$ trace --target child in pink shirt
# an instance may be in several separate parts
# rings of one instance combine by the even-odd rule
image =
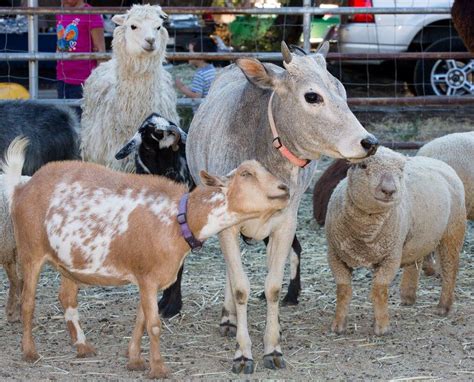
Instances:
[[[57,52],[96,52],[105,51],[104,26],[102,16],[97,14],[67,14],[56,16],[57,26]],[[82,98],[82,85],[97,65],[97,60],[57,60],[57,81],[58,98]],[[67,7],[92,7],[82,0],[62,0],[61,5]]]

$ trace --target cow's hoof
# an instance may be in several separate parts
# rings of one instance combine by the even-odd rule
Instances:
[[[219,329],[221,336],[226,337],[236,337],[237,330],[237,326],[229,321],[228,319],[226,322],[222,322]]]
[[[251,359],[242,356],[233,360],[232,371],[232,372],[236,374],[240,374],[242,372],[245,374],[252,374],[254,371],[254,361]]]
[[[281,369],[286,368],[286,364],[284,360],[283,356],[280,352],[274,351],[275,352],[265,355],[264,355],[263,359],[264,363],[264,367],[270,369]]]

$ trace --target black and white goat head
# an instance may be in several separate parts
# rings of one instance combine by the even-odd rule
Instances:
[[[177,182],[186,184],[190,190],[195,186],[189,171],[186,160],[185,148],[187,134],[174,123],[157,113],[153,113],[145,119],[134,136],[119,150],[115,156],[116,159],[123,159],[133,152],[135,153],[136,173],[141,174],[151,174],[164,176]]]

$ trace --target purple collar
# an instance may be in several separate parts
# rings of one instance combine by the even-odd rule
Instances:
[[[180,226],[181,232],[182,235],[190,247],[192,251],[197,251],[201,249],[204,243],[200,241],[193,235],[187,222],[187,204],[189,197],[189,193],[185,193],[180,200],[178,210],[177,220]]]

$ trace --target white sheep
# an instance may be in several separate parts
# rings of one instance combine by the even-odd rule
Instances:
[[[113,55],[110,61],[100,64],[92,73],[84,85],[84,95],[81,136],[82,155],[85,160],[103,164],[109,167],[129,171],[134,169],[134,160],[116,161],[114,155],[135,131],[145,118],[153,112],[157,112],[175,123],[179,123],[176,108],[177,100],[171,76],[163,66],[168,35],[163,23],[167,16],[159,6],[135,5],[124,15],[115,15],[112,20],[118,25],[115,30],[112,43]]]
[[[328,260],[337,285],[337,301],[335,318],[331,329],[338,333],[344,332],[352,292],[351,275],[354,268],[363,266],[373,268],[374,274],[371,296],[375,315],[375,335],[385,334],[389,327],[388,302],[389,286],[400,267],[404,267],[400,289],[402,304],[410,305],[415,302],[420,265],[424,257],[436,249],[439,255],[442,277],[442,289],[438,309],[439,315],[447,315],[453,303],[455,282],[459,263],[459,255],[463,242],[466,224],[466,214],[462,181],[451,167],[439,160],[423,157],[409,158],[385,148],[380,148],[376,155],[351,167],[346,178],[339,183],[330,199],[326,221],[326,234],[328,241]]]
[[[418,151],[417,155],[429,157],[441,160],[451,166],[457,173],[464,185],[465,193],[465,200],[467,216],[468,220],[474,220],[474,131],[471,132],[457,133],[450,134],[436,139],[426,144]]]
[[[4,186],[4,175],[0,175],[0,259],[0,263],[5,269],[10,285],[8,299],[5,310],[8,322],[15,322],[20,320],[20,301],[22,285],[22,279],[17,267],[16,246],[12,223],[9,208],[8,201],[6,197]],[[21,181],[25,182],[30,178],[27,176],[22,176]]]

